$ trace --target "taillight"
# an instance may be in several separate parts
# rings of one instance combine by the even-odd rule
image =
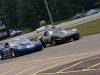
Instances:
[[[62,38],[62,40],[66,40],[66,38]]]
[[[79,37],[78,33],[77,35],[76,33],[75,37]]]

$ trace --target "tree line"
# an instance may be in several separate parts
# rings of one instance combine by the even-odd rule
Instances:
[[[39,23],[41,20],[50,21],[50,20],[46,7],[44,0],[0,0],[0,16],[4,16],[6,18],[9,28],[32,28],[30,29],[34,30],[39,27],[40,27]],[[47,0],[48,6],[52,16],[53,21],[64,20],[69,18],[76,14],[76,13],[85,11],[91,9],[100,7],[100,0]]]

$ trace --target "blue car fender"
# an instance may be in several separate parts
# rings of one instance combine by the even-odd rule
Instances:
[[[41,49],[42,51],[43,47],[42,44],[40,40],[36,40],[38,41],[33,41],[34,47],[37,49]]]

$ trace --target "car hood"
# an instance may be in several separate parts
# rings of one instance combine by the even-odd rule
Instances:
[[[15,46],[12,47],[14,48],[21,49],[30,47],[31,48],[35,47],[40,46],[42,45],[40,41],[38,40],[39,41],[35,41],[24,43],[19,44]]]
[[[11,46],[14,48],[18,48],[18,49],[22,48],[26,48],[28,46],[34,46],[34,44],[29,42],[27,43],[22,43],[15,46]]]

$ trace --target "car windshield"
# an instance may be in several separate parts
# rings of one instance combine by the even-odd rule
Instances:
[[[23,44],[29,42],[30,42],[30,40],[22,38],[18,39],[17,39],[10,41],[9,42],[10,47],[11,46],[15,46],[19,44]]]

